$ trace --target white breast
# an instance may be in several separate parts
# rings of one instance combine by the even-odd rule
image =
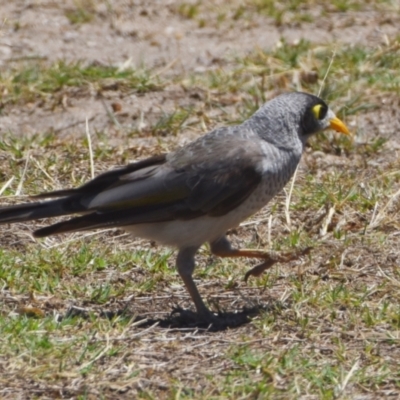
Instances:
[[[224,235],[227,230],[236,226],[244,220],[255,213],[263,207],[278,193],[282,190],[293,174],[298,164],[301,155],[295,155],[292,153],[276,150],[277,153],[273,157],[269,156],[262,165],[263,172],[263,178],[261,182],[254,192],[236,209],[220,217],[215,217],[203,216],[195,219],[187,220],[176,220],[174,221],[135,225],[124,228],[136,236],[153,240],[165,245],[172,246],[180,248],[192,246],[201,246],[203,243],[212,241]]]

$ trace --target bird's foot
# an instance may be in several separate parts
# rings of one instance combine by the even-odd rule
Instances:
[[[275,263],[279,262],[283,263],[284,262],[288,262],[296,260],[301,257],[307,255],[312,251],[312,247],[307,247],[295,252],[281,254],[273,253],[266,255],[264,262],[258,265],[247,271],[244,278],[246,283],[248,279],[251,275],[252,276],[258,277],[266,270],[272,267]]]

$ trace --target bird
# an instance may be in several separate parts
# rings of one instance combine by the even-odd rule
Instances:
[[[197,319],[204,321],[214,321],[216,316],[205,304],[193,279],[196,253],[203,244],[208,243],[212,254],[222,257],[246,257],[260,259],[261,263],[247,273],[246,278],[252,275],[257,276],[276,262],[290,259],[290,254],[275,258],[263,250],[241,249],[234,248],[226,236],[226,232],[260,210],[283,189],[295,172],[308,139],[313,135],[329,128],[350,136],[350,131],[321,98],[305,92],[288,92],[279,95],[263,104],[250,118],[237,125],[219,127],[170,153],[160,154],[103,173],[79,187],[54,191],[32,196],[36,201],[9,206],[0,207],[0,225],[61,216],[70,216],[70,218],[36,230],[33,235],[39,238],[62,233],[103,228],[122,228],[134,236],[151,240],[177,249],[176,268],[195,306]]]

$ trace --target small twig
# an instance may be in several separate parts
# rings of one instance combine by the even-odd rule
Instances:
[[[49,249],[61,247],[73,242],[79,241],[88,237],[99,235],[105,232],[112,230],[114,228],[106,228],[108,229],[96,230],[96,231],[83,234],[83,235],[77,232],[76,231],[76,235],[73,234],[71,239],[65,240],[61,242],[54,243],[48,244],[50,240],[52,242],[55,240],[48,238],[47,238],[43,241],[40,242],[43,247],[47,249]],[[122,235],[119,236],[129,236],[124,234]]]
[[[270,215],[268,221],[268,233],[267,237],[269,249],[273,248],[272,247],[272,237],[271,233],[272,229],[272,215]]]
[[[322,237],[326,235],[330,224],[335,213],[335,208],[331,206],[326,217],[324,221],[320,230],[320,236]]]
[[[86,116],[86,134],[88,142],[89,154],[90,160],[90,164],[91,178],[94,179],[95,174],[94,165],[94,161],[93,154],[91,137],[90,133],[89,128],[88,118]]]
[[[22,190],[23,184],[27,170],[29,162],[30,156],[30,152],[28,151],[27,153],[26,160],[23,172],[21,178],[21,179],[17,188],[15,195],[18,196],[21,194]]]
[[[318,97],[319,97],[325,84],[325,82],[327,78],[331,68],[333,64],[334,59],[336,55],[336,47],[333,51],[331,59],[324,77],[321,83],[321,85],[318,92]]]
[[[388,208],[390,208],[394,202],[400,194],[400,189],[393,194],[379,213],[375,216],[375,210],[374,208],[373,218],[368,226],[367,229],[372,229],[378,226],[379,224],[383,219]]]
[[[92,359],[86,363],[81,366],[80,367],[81,370],[83,370],[88,367],[90,366],[96,361],[104,356],[110,349],[111,348],[110,343],[109,337],[107,336],[106,340],[106,344],[105,348],[101,351]]]
[[[263,222],[265,222],[269,220],[269,218],[260,218],[262,219],[258,219],[244,222],[238,225],[241,227],[251,226],[254,225],[258,225]]]
[[[377,201],[374,206],[373,212],[371,218],[370,222],[368,226],[368,227],[372,227],[374,224],[374,222],[376,218],[378,207],[379,206],[379,202]]]
[[[400,282],[386,274],[381,268],[378,264],[377,268],[384,277],[391,282],[391,283],[399,288],[400,286]]]
[[[34,163],[36,164],[37,168],[39,168],[46,177],[55,185],[55,181],[54,180],[51,176],[46,170],[38,161],[37,159],[33,159]]]
[[[285,204],[285,212],[286,222],[290,232],[291,228],[291,224],[290,211],[289,209],[292,195],[295,181],[296,179],[298,169],[298,165],[293,175],[292,181],[289,189],[289,193],[287,194]]]
[[[176,58],[173,60],[164,67],[150,76],[150,79],[154,79],[155,78],[172,68],[179,60],[180,59]]]
[[[207,132],[208,130],[207,126],[203,117],[200,120],[200,124],[203,131],[203,132]]]
[[[377,52],[369,57],[369,58],[373,60],[375,59],[379,59],[384,55],[388,53],[393,53],[399,49],[400,47],[400,43],[397,42],[392,45]]]
[[[117,337],[111,337],[111,338],[107,336],[105,339],[95,338],[97,339],[93,339],[88,343],[92,343],[107,342],[107,343],[117,341],[126,341],[136,339],[147,334],[160,324],[157,322],[155,323],[149,327],[135,334],[126,336],[122,335]],[[142,320],[132,324],[130,327],[135,326],[141,325],[147,322],[147,320]],[[96,359],[99,358],[98,356]]]
[[[7,188],[8,188],[15,178],[13,175],[2,187],[0,190],[0,197],[4,192]]]
[[[358,368],[359,364],[359,359],[357,359],[357,360],[353,365],[350,370],[345,377],[342,383],[339,385],[338,390],[339,394],[338,392],[338,395],[344,394],[343,393],[350,379],[354,374]]]

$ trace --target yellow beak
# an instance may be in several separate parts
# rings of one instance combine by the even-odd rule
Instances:
[[[351,134],[347,127],[339,118],[335,117],[330,120],[330,128],[331,128],[338,132],[342,133],[346,135],[351,135]]]

